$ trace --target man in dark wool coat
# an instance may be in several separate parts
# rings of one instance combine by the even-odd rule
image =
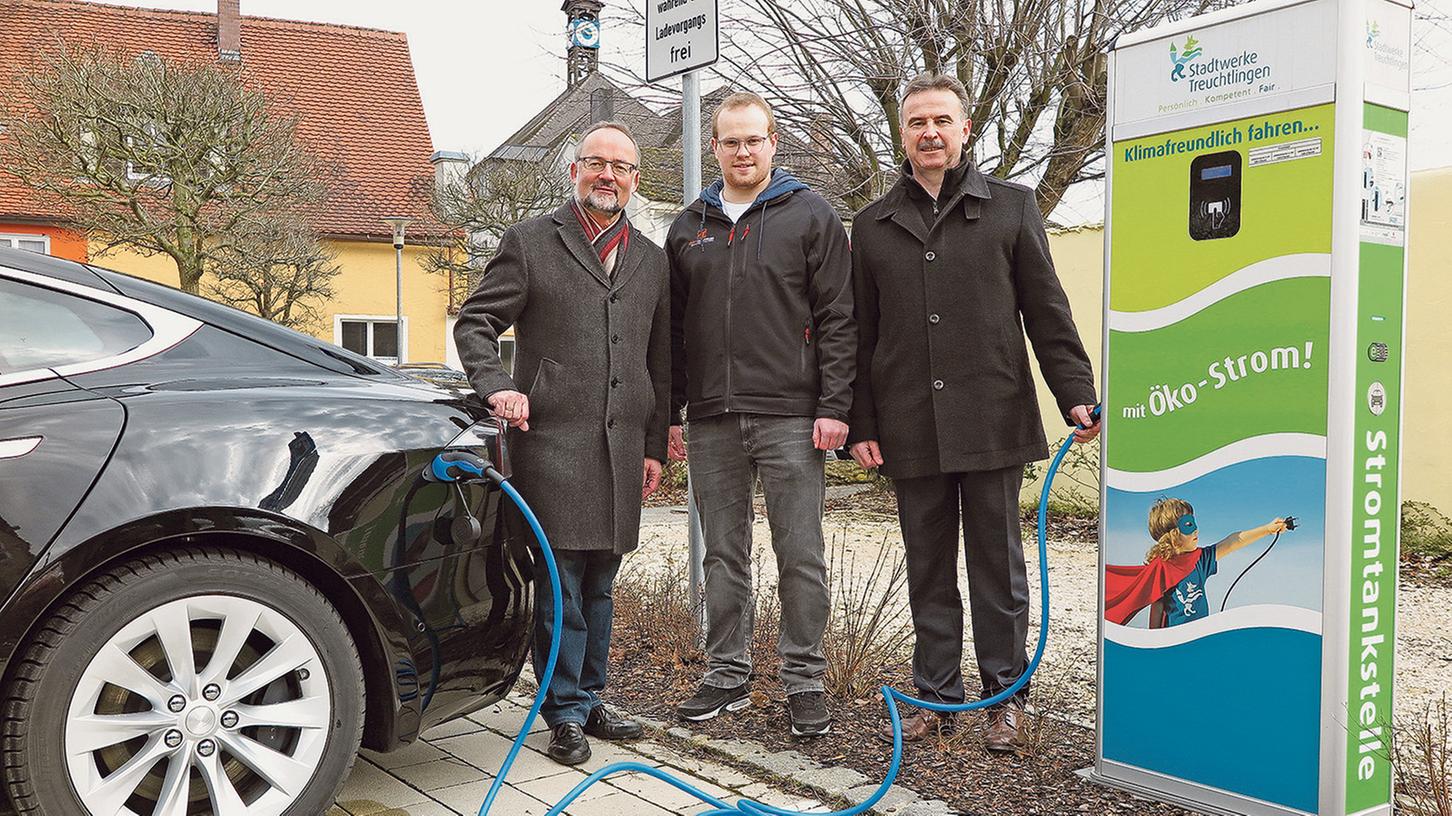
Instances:
[[[641,727],[612,713],[602,702],[613,613],[612,586],[623,555],[637,547],[642,499],[656,489],[666,455],[670,400],[670,294],[664,253],[629,223],[624,207],[639,183],[639,150],[626,125],[603,121],[586,129],[570,168],[574,197],[551,214],[527,220],[504,231],[496,254],[460,311],[454,336],[471,385],[510,426],[512,478],[537,515],[555,551],[562,586],[563,620],[550,622],[550,584],[543,558],[535,557],[536,610],[533,646],[534,671],[542,678],[554,624],[561,628],[559,659],[541,711],[553,733],[547,753],[560,764],[576,765],[591,757],[586,734],[607,740],[639,737]],[[514,380],[501,365],[498,337],[513,324],[518,346]]]
[[[924,74],[907,84],[900,109],[905,163],[899,182],[855,217],[852,233],[855,303],[860,341],[850,425],[851,452],[862,468],[876,467],[894,480],[908,571],[908,590],[916,638],[913,662],[914,683],[921,698],[956,704],[966,699],[961,669],[963,608],[958,586],[957,541],[961,518],[975,648],[984,698],[1010,686],[1025,670],[1029,596],[1017,509],[1025,464],[1049,455],[1023,335],[1027,333],[1045,378],[1066,421],[1087,426],[1096,395],[1091,369],[1054,268],[1033,190],[980,174],[964,147],[970,129],[968,96],[958,79]],[[1024,691],[990,713],[985,745],[993,751],[1014,751],[1023,745],[1020,727]],[[925,709],[904,721],[904,738],[918,741],[951,721]],[[1099,433],[1096,425],[1077,435],[1086,440]]]

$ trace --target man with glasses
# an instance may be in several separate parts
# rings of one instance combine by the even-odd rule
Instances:
[[[758,474],[762,480],[779,576],[781,672],[792,734],[811,737],[829,732],[831,719],[822,688],[826,665],[821,646],[829,607],[823,535],[824,453],[845,443],[855,358],[850,256],[842,220],[826,201],[785,170],[771,168],[778,139],[771,107],[756,94],[739,93],[726,97],[714,113],[712,147],[723,175],[674,221],[666,241],[672,281],[673,424],[684,407],[689,424],[691,476],[705,541],[706,672],[695,695],[677,707],[678,716],[696,722],[750,705],[753,493]],[[686,458],[683,428],[674,423],[669,434],[672,458]]]
[[[535,673],[542,678],[554,625],[560,626],[561,644],[557,665],[541,711],[552,732],[547,754],[561,764],[576,765],[591,757],[586,734],[608,740],[638,737],[641,727],[614,714],[599,699],[605,687],[613,608],[611,588],[623,554],[637,547],[642,499],[657,488],[666,451],[670,392],[669,287],[665,255],[628,221],[624,208],[639,182],[639,151],[626,125],[603,121],[585,130],[570,168],[574,196],[552,214],[527,220],[506,230],[479,283],[462,308],[454,331],[460,356],[473,388],[510,427],[512,477],[548,532],[560,574],[563,619],[550,621],[550,580],[542,558],[535,557],[536,609],[533,652]],[[517,384],[499,358],[499,336],[515,326]],[[510,507],[511,533],[534,540]]]

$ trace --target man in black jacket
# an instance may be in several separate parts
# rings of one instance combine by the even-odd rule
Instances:
[[[921,698],[962,703],[962,603],[957,584],[957,540],[961,513],[975,646],[984,697],[1009,687],[1025,670],[1029,601],[1017,508],[1025,463],[1045,458],[1048,452],[1023,335],[1027,331],[1044,376],[1065,418],[1087,427],[1095,395],[1092,372],[1050,257],[1042,219],[1032,189],[981,175],[963,148],[970,128],[967,92],[955,78],[925,74],[908,83],[901,106],[902,138],[908,161],[897,184],[855,217],[852,237],[856,312],[861,340],[851,419],[851,453],[863,468],[877,467],[894,479],[907,560],[910,603],[915,627],[914,681]],[[994,751],[1020,748],[1021,695],[993,711],[985,744]],[[924,710],[903,722],[906,739],[923,739],[939,720]],[[1096,424],[1077,435],[1086,440],[1099,432]]]
[[[784,170],[771,168],[778,138],[770,107],[758,95],[741,93],[725,98],[714,114],[712,146],[723,175],[676,219],[665,242],[672,278],[673,420],[686,408],[691,432],[691,477],[705,541],[706,673],[696,694],[676,708],[680,717],[697,722],[750,704],[752,490],[758,473],[763,483],[778,568],[782,618],[779,646],[792,733],[803,736],[827,734],[831,721],[823,693],[824,658],[821,644],[829,609],[822,527],[824,453],[845,443],[856,352],[849,250],[841,219],[826,201]],[[669,432],[672,458],[686,458],[682,428],[677,423]]]

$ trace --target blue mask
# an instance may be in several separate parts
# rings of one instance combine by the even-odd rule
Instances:
[[[1188,536],[1194,534],[1197,530],[1197,525],[1194,515],[1187,513],[1179,518],[1176,523],[1177,529],[1184,535]]]

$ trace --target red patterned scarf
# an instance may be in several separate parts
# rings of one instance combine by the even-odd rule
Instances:
[[[578,201],[571,199],[572,209],[581,225],[587,239],[597,251],[600,261],[608,272],[616,266],[627,250],[630,232],[629,222],[623,210],[609,227],[601,227],[595,219],[589,215]],[[616,253],[613,262],[610,257],[612,253]]]

